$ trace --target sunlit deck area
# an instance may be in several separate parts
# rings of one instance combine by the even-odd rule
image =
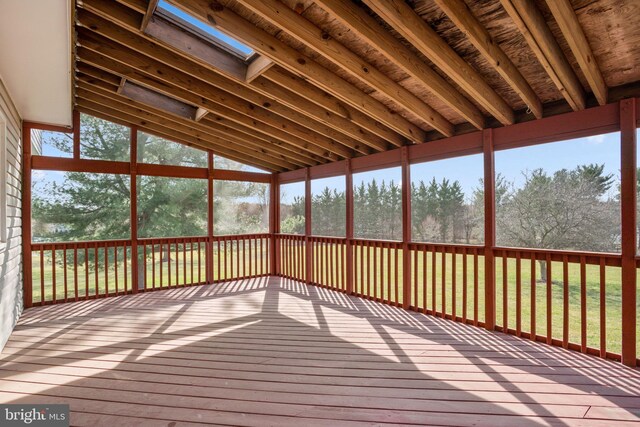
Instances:
[[[252,279],[33,308],[25,312],[1,355],[0,403],[70,403],[72,425],[290,425],[294,426],[382,424],[523,426],[528,425],[624,425],[638,422],[640,413],[640,371],[588,355],[397,308],[291,280],[273,277]]]

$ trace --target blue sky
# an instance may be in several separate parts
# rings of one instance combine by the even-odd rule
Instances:
[[[219,31],[215,28],[195,18],[191,15],[163,0],[158,3],[158,7],[165,10],[204,31],[208,34],[231,46],[246,55],[251,55],[254,51],[249,47],[229,36]]]
[[[594,163],[605,165],[605,173],[612,174],[619,180],[620,172],[619,132],[613,133],[538,145],[516,149],[497,151],[495,155],[496,174],[500,173],[509,181],[520,187],[524,181],[524,173],[539,168],[546,170],[550,174],[563,168],[572,169],[579,165]],[[483,176],[482,154],[474,155],[417,164],[411,166],[411,176],[413,183],[420,180],[429,181],[435,177],[438,182],[446,178],[452,181],[459,181],[467,197],[471,197],[474,189],[479,186],[479,181]],[[368,182],[375,178],[378,182],[394,180],[398,184],[401,179],[401,171],[399,167],[354,174],[353,181],[356,187],[362,182]],[[312,193],[320,192],[326,184],[332,188],[344,189],[345,183],[344,175],[312,181]],[[287,197],[286,203],[296,196],[304,196],[304,184],[286,186],[281,193]]]

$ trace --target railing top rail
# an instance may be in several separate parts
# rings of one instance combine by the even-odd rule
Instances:
[[[549,254],[555,256],[563,256],[584,257],[612,259],[621,259],[621,254],[617,253],[581,251],[571,250],[545,249],[527,248],[507,247],[497,246],[492,248],[494,252],[508,252],[517,252],[531,254],[541,254],[545,255]]]
[[[427,242],[420,242],[414,241],[409,243],[409,247],[411,248],[423,246],[434,247],[456,248],[463,249],[480,250],[484,250],[484,246],[482,245],[463,244],[457,243],[449,243]]]
[[[32,242],[31,246],[33,250],[47,249],[48,248],[52,249],[55,247],[66,247],[83,246],[87,245],[92,246],[107,246],[131,244],[132,240],[130,239],[111,239],[109,240],[91,240],[73,241],[51,242]]]

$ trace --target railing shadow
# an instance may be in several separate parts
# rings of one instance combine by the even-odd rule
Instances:
[[[117,410],[120,416],[139,417],[134,406],[145,405],[157,420],[238,424],[242,414],[300,417],[301,423],[363,421],[410,422],[420,424],[472,424],[481,420],[496,424],[539,425],[552,420],[555,425],[565,424],[557,417],[582,418],[590,407],[588,399],[571,405],[554,404],[553,394],[591,394],[617,408],[640,408],[640,372],[605,360],[405,310],[286,279],[261,278],[28,309],[0,361],[1,400],[7,403],[71,401],[76,423],[92,413],[106,423]],[[354,336],[354,330],[367,332],[362,337]],[[625,416],[633,420],[633,412],[624,411]]]

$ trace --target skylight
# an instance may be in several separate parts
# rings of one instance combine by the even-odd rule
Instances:
[[[160,0],[158,6],[158,10],[163,16],[168,17],[185,27],[190,29],[209,39],[213,42],[244,60],[249,59],[255,52],[254,50],[235,39],[219,31],[214,27],[199,20],[188,13],[164,0]]]

